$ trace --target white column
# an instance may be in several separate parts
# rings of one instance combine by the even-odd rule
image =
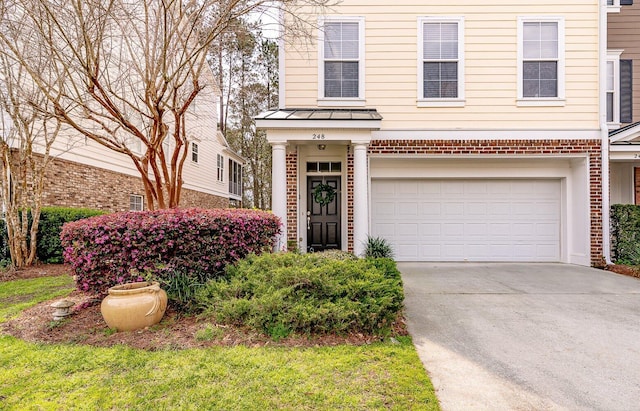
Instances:
[[[368,184],[367,143],[352,143],[354,155],[354,196],[353,203],[354,225],[354,253],[359,256],[363,253],[369,230]]]
[[[272,143],[272,211],[276,216],[280,218],[282,224],[281,229],[281,234],[277,237],[276,250],[285,250],[287,243],[287,191],[286,168],[286,143]]]

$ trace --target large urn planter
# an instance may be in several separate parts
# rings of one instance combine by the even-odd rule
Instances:
[[[161,320],[166,310],[167,304],[167,296],[165,291],[160,288],[158,282],[138,282],[122,284],[112,287],[108,290],[109,295],[102,300],[101,307],[101,312],[104,319],[108,326],[119,331],[128,331],[140,329],[156,324]]]

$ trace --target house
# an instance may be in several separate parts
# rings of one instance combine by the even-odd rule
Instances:
[[[59,137],[52,148],[52,162],[46,171],[43,204],[53,206],[84,207],[112,211],[143,210],[146,206],[145,191],[138,171],[129,157],[111,150],[71,130]],[[242,170],[245,160],[232,150],[222,133],[217,129],[217,104],[220,92],[214,82],[210,81],[208,85],[197,97],[187,118],[188,135],[190,139],[189,152],[183,171],[184,182],[180,204],[185,207],[194,206],[205,208],[238,207],[242,206]],[[131,139],[129,149],[142,155],[143,146],[140,140]],[[165,152],[173,150],[169,136],[165,142]]]
[[[608,221],[606,197],[602,192],[606,182],[608,133],[604,122],[599,87],[606,48],[601,41],[601,28],[606,26],[606,6],[593,1],[461,2],[363,2],[346,0],[323,11],[304,9],[313,39],[287,38],[280,47],[280,106],[256,116],[257,126],[265,130],[273,152],[273,211],[286,222],[279,247],[312,251],[335,248],[361,253],[368,236],[386,238],[394,248],[396,261],[485,261],[562,262],[586,265],[600,264],[603,258],[603,220]]]
[[[609,0],[610,8],[607,24],[607,111],[610,141],[611,202],[622,204],[640,204],[640,54],[640,4],[631,0]]]

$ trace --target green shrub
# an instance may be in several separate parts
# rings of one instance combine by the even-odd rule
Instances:
[[[104,211],[81,208],[53,207],[42,207],[41,212],[38,230],[36,252],[37,258],[40,262],[50,264],[58,264],[63,263],[63,250],[60,240],[60,234],[64,223],[78,220],[106,213]],[[0,220],[0,261],[5,260],[11,262],[7,237],[6,224],[4,220]],[[28,214],[28,225],[32,223],[31,213]]]
[[[49,207],[42,208],[38,230],[37,251],[37,255],[39,262],[48,263],[60,264],[64,262],[63,255],[63,249],[60,240],[60,236],[62,227],[65,223],[105,214],[105,211],[83,208]]]
[[[226,277],[209,281],[197,294],[197,301],[206,314],[215,316],[217,321],[250,327],[278,339],[293,333],[315,334],[359,332],[375,334],[387,333],[402,307],[403,293],[400,275],[393,261],[386,259],[373,260],[359,259],[334,260],[319,253],[311,254],[280,253],[249,257],[226,269]]]
[[[616,262],[621,264],[640,265],[640,206],[623,204],[616,204],[611,206],[611,229],[612,259]]]
[[[378,237],[374,237],[368,236],[367,241],[365,244],[364,257],[367,258],[388,258],[392,259],[394,255],[393,250],[391,246],[386,239]]]

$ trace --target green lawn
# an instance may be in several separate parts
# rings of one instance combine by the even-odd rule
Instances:
[[[431,384],[409,339],[401,338],[399,344],[381,343],[358,347],[348,346],[309,348],[244,347],[195,349],[178,351],[166,350],[151,352],[122,347],[100,348],[78,345],[56,345],[30,344],[5,335],[0,335],[0,409],[7,410],[162,409],[289,410],[343,409],[354,410],[396,409],[401,410],[439,410]],[[0,318],[4,319],[29,306],[60,295],[60,287],[68,287],[69,282],[61,277],[0,283]],[[25,296],[30,299],[9,297],[11,292]]]

